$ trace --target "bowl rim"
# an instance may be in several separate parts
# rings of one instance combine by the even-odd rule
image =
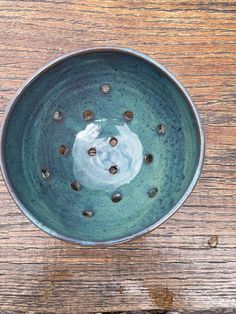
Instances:
[[[99,47],[95,47],[82,49],[66,54],[60,56],[47,63],[41,67],[28,78],[20,87],[10,101],[5,111],[1,126],[0,135],[0,166],[4,181],[11,196],[14,201],[23,214],[37,227],[51,236],[68,242],[78,244],[82,246],[97,246],[101,247],[124,243],[146,234],[158,227],[173,215],[183,204],[187,199],[196,185],[202,170],[205,152],[205,135],[202,123],[198,111],[186,89],[167,68],[157,61],[143,53],[137,51],[133,49],[113,46],[103,46]],[[112,240],[102,241],[90,241],[77,239],[66,236],[55,231],[42,223],[33,216],[21,202],[19,198],[16,194],[7,173],[4,159],[3,148],[7,123],[10,117],[11,113],[19,98],[30,85],[39,77],[48,70],[63,61],[75,56],[92,53],[96,52],[118,52],[138,58],[150,64],[165,74],[175,85],[186,100],[196,120],[196,124],[199,137],[200,149],[198,163],[194,174],[190,184],[182,196],[172,209],[165,215],[153,224],[134,234]]]

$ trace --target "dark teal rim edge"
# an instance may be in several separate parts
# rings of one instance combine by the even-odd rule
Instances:
[[[11,100],[5,112],[1,127],[0,136],[0,165],[3,178],[11,196],[19,208],[34,225],[48,234],[62,240],[84,246],[108,246],[123,243],[129,241],[146,234],[158,227],[174,214],[183,204],[187,199],[196,185],[202,170],[205,152],[205,135],[199,114],[192,100],[185,87],[175,78],[173,74],[162,65],[150,57],[144,54],[128,48],[114,47],[108,47],[99,47],[84,49],[61,56],[49,62],[39,69],[28,79],[23,83]],[[155,223],[139,232],[129,236],[118,239],[103,242],[87,241],[71,238],[58,233],[44,225],[33,216],[21,202],[17,195],[15,193],[6,171],[3,153],[4,136],[6,130],[6,126],[12,110],[19,98],[31,84],[35,80],[50,68],[63,61],[77,55],[96,52],[104,52],[102,51],[118,52],[137,57],[149,63],[160,70],[172,80],[185,98],[193,113],[197,123],[200,143],[200,150],[198,164],[192,180],[187,189],[179,201],[168,213]]]

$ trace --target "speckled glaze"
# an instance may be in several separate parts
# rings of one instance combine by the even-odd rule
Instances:
[[[84,50],[60,58],[48,64],[25,83],[11,103],[4,120],[1,137],[1,167],[8,188],[19,207],[33,223],[48,233],[59,238],[84,245],[112,244],[126,241],[152,230],[165,220],[178,209],[188,196],[196,183],[202,166],[204,150],[204,138],[198,115],[191,100],[186,91],[176,79],[162,65],[147,57],[130,49],[108,48],[97,48]],[[118,165],[118,174],[108,173],[109,165]],[[87,110],[92,110],[93,116],[91,120],[85,120],[83,113]],[[118,139],[118,145],[112,147],[108,142],[113,135]],[[123,118],[126,111],[133,112],[133,118],[129,122]],[[96,156],[89,156],[87,151],[91,147],[96,147]],[[152,154],[153,159],[151,163],[144,162],[145,154]],[[113,194],[119,194],[122,198],[117,203],[111,200]],[[64,155],[59,152],[61,144],[69,149]],[[48,170],[50,176],[46,179],[42,177],[42,169]],[[78,190],[71,189],[71,182],[79,183]],[[166,132],[158,132],[157,128],[162,123]],[[59,119],[53,118],[57,111],[63,115]],[[101,87],[108,83],[109,89]]]

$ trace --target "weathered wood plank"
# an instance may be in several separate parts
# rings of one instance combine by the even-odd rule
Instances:
[[[218,308],[236,309],[236,169],[235,165],[236,147],[236,104],[235,84],[236,38],[235,1],[158,1],[90,0],[86,2],[71,0],[40,0],[32,1],[0,0],[0,120],[10,99],[24,80],[46,62],[62,54],[83,48],[100,45],[112,45],[127,46],[148,54],[167,66],[188,89],[199,110],[205,126],[207,144],[205,163],[200,181],[189,199],[171,219],[155,231],[133,242],[109,248],[99,249],[83,248],[51,238],[32,225],[17,209],[1,178],[0,186],[0,313],[77,313],[147,309],[214,310]],[[211,248],[208,243],[213,235],[219,236],[217,248]]]

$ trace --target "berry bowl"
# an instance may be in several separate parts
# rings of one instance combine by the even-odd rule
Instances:
[[[204,136],[198,114],[190,97],[184,88],[167,69],[149,57],[130,49],[102,47],[84,50],[63,56],[49,63],[32,76],[20,89],[10,104],[3,121],[1,133],[1,167],[4,179],[11,195],[22,212],[37,226],[49,234],[58,238],[83,245],[109,245],[127,241],[154,229],[172,215],[183,203],[190,194],[200,175],[204,154]]]

